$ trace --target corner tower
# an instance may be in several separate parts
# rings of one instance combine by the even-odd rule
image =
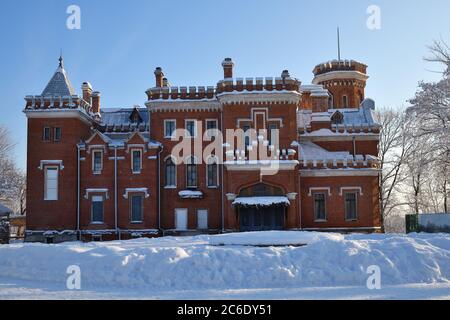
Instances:
[[[60,56],[58,67],[41,95],[25,96],[26,105],[24,111],[26,115],[28,131],[27,140],[27,226],[26,241],[37,241],[58,242],[62,240],[74,240],[77,228],[77,178],[78,170],[77,146],[81,140],[90,136],[91,128],[96,123],[94,111],[90,101],[90,92],[85,84],[83,88],[83,97],[78,96],[69,79],[63,64],[63,60]]]
[[[352,60],[333,60],[317,65],[313,71],[314,75],[313,84],[321,85],[330,92],[329,103],[329,109],[337,109],[358,108],[365,98],[365,88],[367,79],[369,78],[366,73],[367,67],[365,64]]]

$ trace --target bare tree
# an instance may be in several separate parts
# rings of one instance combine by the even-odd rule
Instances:
[[[424,59],[427,61],[432,62],[436,62],[441,64],[444,65],[445,69],[444,74],[445,74],[449,75],[450,71],[450,47],[442,38],[439,40],[435,40],[431,46],[429,46],[430,51],[432,55]]]
[[[393,209],[405,204],[398,196],[397,189],[404,179],[403,169],[412,147],[411,141],[407,137],[405,133],[407,126],[404,112],[397,110],[386,108],[376,112],[375,116],[381,127],[379,148],[380,168],[379,192],[382,226],[383,232],[385,228],[385,223],[389,216],[396,210]]]

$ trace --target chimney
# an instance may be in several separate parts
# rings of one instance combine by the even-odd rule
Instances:
[[[231,58],[225,58],[222,64],[224,71],[224,79],[233,78],[233,70],[234,64]]]
[[[286,79],[286,78],[290,78],[290,75],[288,70],[283,70],[281,76],[281,78]]]
[[[156,85],[154,86],[158,87],[162,87],[163,86],[163,82],[164,74],[161,67],[157,67],[155,70],[154,74],[155,74]]]
[[[91,95],[93,90],[91,84],[89,82],[85,82],[82,84],[82,88],[83,100],[89,103],[91,103]]]
[[[96,91],[95,91],[91,93],[92,101],[92,112],[95,114],[100,114],[100,96],[101,96],[100,92]]]

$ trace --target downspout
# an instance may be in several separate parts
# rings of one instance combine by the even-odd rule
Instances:
[[[118,170],[117,169],[117,146],[114,146],[114,206],[115,222],[116,236],[117,234],[119,240],[121,240],[121,235],[120,231],[118,227],[118,197],[117,199],[118,194],[117,175]]]
[[[80,146],[81,145],[77,144],[77,231],[76,229],[78,241],[81,241],[80,222]]]
[[[352,137],[353,143],[353,155],[355,158],[356,154],[356,137],[354,136]]]
[[[300,167],[299,165],[298,176],[298,184],[299,192],[297,196],[297,202],[299,213],[299,224],[300,232],[302,229],[302,219],[301,200],[301,180],[301,176]],[[298,152],[297,156],[300,163],[300,149],[301,147],[299,142],[298,145]]]
[[[224,233],[225,232],[224,219],[224,175],[224,170],[223,151],[223,142],[224,144],[223,137],[223,110],[222,108],[221,115],[221,125],[222,145],[222,155],[221,174],[221,217],[222,231],[220,232]]]
[[[161,192],[162,188],[161,183],[161,155],[164,149],[164,146],[161,145],[160,151],[158,153],[158,229],[162,234],[164,237],[164,233],[162,229],[161,228]]]

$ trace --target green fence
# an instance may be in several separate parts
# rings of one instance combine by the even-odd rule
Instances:
[[[406,215],[406,233],[419,232],[419,222],[418,215],[414,214],[408,214],[410,215]]]

